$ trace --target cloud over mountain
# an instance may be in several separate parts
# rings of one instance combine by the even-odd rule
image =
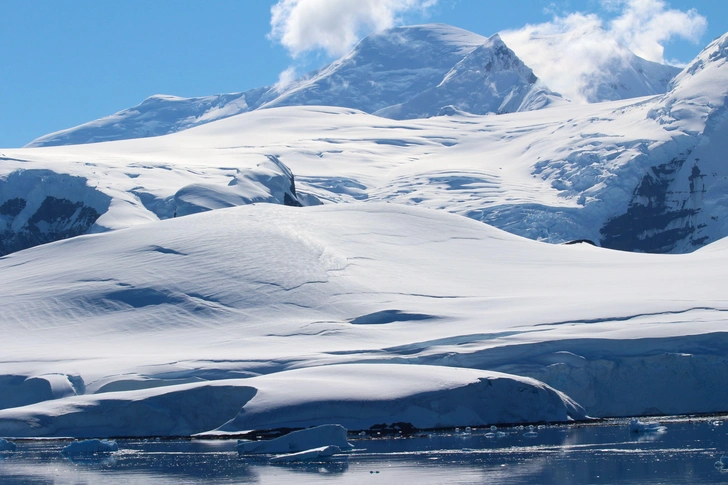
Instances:
[[[423,11],[436,4],[439,0],[279,0],[271,9],[271,31],[268,35],[271,39],[281,43],[294,57],[311,50],[323,49],[331,56],[343,55],[365,35],[392,27],[400,16],[408,12]]]
[[[613,72],[623,66],[628,70],[633,63],[634,54],[654,63],[664,64],[664,45],[673,38],[681,38],[697,42],[707,26],[707,20],[693,9],[686,12],[669,8],[663,0],[602,0],[602,7],[617,14],[610,21],[598,15],[575,12],[555,15],[551,21],[535,25],[527,25],[521,29],[501,32],[502,38],[534,72],[556,91],[575,101],[592,102],[596,97],[604,98],[596,90],[595,73]],[[620,83],[604,79],[618,87]],[[666,73],[666,77],[671,77],[676,72]]]

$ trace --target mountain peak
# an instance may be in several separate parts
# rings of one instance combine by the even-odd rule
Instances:
[[[680,72],[679,68],[646,60],[636,55],[625,45],[612,38],[599,26],[585,25],[575,30],[567,32],[512,31],[502,33],[503,39],[534,72],[550,87],[574,102],[591,103],[662,94],[666,92],[669,81]]]
[[[702,126],[704,119],[717,109],[724,108],[728,102],[728,85],[724,82],[728,74],[728,32],[712,42],[681,72],[670,82],[668,91],[662,98],[661,107],[650,112],[650,117],[657,120],[664,125],[679,121],[687,124],[689,117],[696,122],[695,126]]]
[[[499,35],[495,34],[456,63],[447,73],[439,84],[425,91],[406,102],[388,107],[374,114],[397,119],[406,119],[436,116],[445,106],[461,111],[479,115],[491,113],[499,114],[543,108],[555,102],[565,102],[559,95],[550,91],[518,57],[503,41]]]
[[[407,26],[395,27],[372,34],[362,41],[372,38],[383,37],[396,38],[402,34],[407,36],[401,40],[423,40],[445,44],[462,50],[458,54],[465,55],[487,40],[487,38],[478,34],[456,27],[446,24],[436,23]]]
[[[507,36],[496,34],[489,38],[446,24],[423,24],[393,28],[374,33],[361,40],[349,53],[336,61],[285,86],[267,86],[240,93],[225,94],[196,98],[183,98],[167,95],[154,95],[136,106],[95,121],[38,138],[27,146],[64,145],[163,135],[254,110],[284,106],[315,105],[344,107],[396,118],[428,117],[436,115],[445,105],[472,114],[499,113],[539,109],[565,100],[545,86],[560,92],[559,86],[552,85],[547,77],[515,48]],[[597,85],[591,87],[596,94],[588,100],[596,101],[662,93],[675,72],[674,68],[644,61],[630,64],[626,70],[621,64],[603,66],[590,74]],[[563,59],[550,59],[547,65],[562,67]],[[543,44],[536,51],[543,51]]]

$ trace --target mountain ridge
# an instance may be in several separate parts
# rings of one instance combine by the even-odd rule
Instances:
[[[437,116],[448,105],[462,111],[464,107],[474,107],[475,114],[485,114],[489,104],[481,102],[486,96],[475,90],[461,92],[458,100],[446,94],[441,106],[436,93],[446,93],[446,89],[437,89],[444,81],[449,72],[475,50],[487,42],[488,38],[446,24],[426,24],[394,28],[367,36],[345,56],[282,87],[275,85],[257,88],[243,92],[191,98],[184,98],[161,95],[151,96],[138,105],[97,120],[39,137],[25,146],[32,147],[87,143],[167,134],[257,109],[296,105],[323,105],[347,107],[381,115],[390,114],[397,118]],[[535,100],[523,109],[543,108],[563,101],[543,83],[534,95]],[[415,109],[413,99],[418,97],[427,99],[427,110],[419,106]],[[495,114],[503,103],[497,103],[492,107]],[[500,111],[505,112],[515,111],[518,107]]]

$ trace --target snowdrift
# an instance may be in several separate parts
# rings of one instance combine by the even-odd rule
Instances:
[[[728,395],[722,380],[728,365],[724,291],[728,254],[723,241],[688,255],[648,255],[605,250],[585,244],[553,245],[527,240],[457,215],[395,204],[362,203],[298,208],[264,203],[211,211],[110,232],[77,237],[0,257],[2,324],[5,346],[2,364],[4,408],[0,413],[0,435],[89,437],[177,435],[336,423],[354,429],[406,421],[420,428],[511,422],[558,421],[603,416],[725,411]]]

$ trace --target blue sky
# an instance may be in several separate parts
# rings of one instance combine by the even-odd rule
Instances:
[[[3,0],[0,4],[0,139],[0,147],[20,147],[38,136],[89,121],[132,106],[157,93],[192,96],[241,91],[278,82],[279,74],[292,67],[298,74],[327,63],[336,55],[317,48],[320,38],[294,40],[294,47],[281,45],[283,33],[271,37],[271,9],[277,0],[108,0]],[[629,4],[662,5],[662,12],[671,9],[686,13],[692,8],[708,22],[691,41],[675,37],[659,41],[665,46],[664,59],[688,63],[710,40],[728,31],[728,0],[430,0],[358,0],[357,6],[367,3],[391,6],[388,18],[364,19],[347,32],[361,38],[378,25],[444,22],[487,36],[500,31],[553,21],[554,15],[562,17],[574,12],[596,15],[607,27],[611,19],[623,16]],[[336,28],[319,19],[312,25],[288,15],[279,26],[286,33],[297,27],[306,32],[324,32]],[[330,12],[353,0],[278,0],[290,4],[307,3]],[[290,54],[297,49],[301,50],[295,60]],[[334,45],[345,45],[334,35]]]

